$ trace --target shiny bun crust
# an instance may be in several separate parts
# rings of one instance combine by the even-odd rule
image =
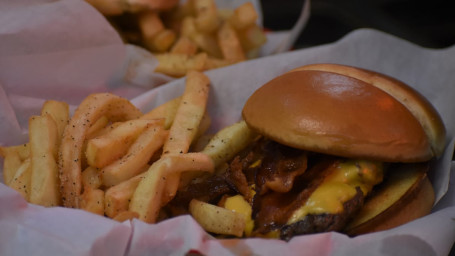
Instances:
[[[418,120],[424,129],[429,139],[434,155],[438,156],[443,153],[445,145],[445,139],[446,131],[442,120],[439,114],[430,102],[413,88],[402,82],[396,79],[386,75],[372,71],[344,65],[334,64],[311,64],[290,71],[307,70],[315,70],[335,73],[351,77],[372,85],[388,93],[402,104],[405,105]]]
[[[320,64],[301,67],[276,78],[262,86],[247,100],[242,113],[244,119],[252,129],[278,142],[293,147],[328,154],[354,158],[365,158],[391,162],[405,162],[426,161],[441,153],[444,147],[445,131],[440,117],[428,101],[406,85],[394,79],[373,72],[346,66],[327,64]],[[389,91],[399,91],[398,96],[391,96]],[[405,99],[411,101],[405,105],[397,99]]]

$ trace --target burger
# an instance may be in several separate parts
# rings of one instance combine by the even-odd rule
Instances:
[[[442,154],[445,144],[445,128],[441,118],[429,101],[409,86],[393,78],[376,72],[349,66],[334,64],[314,64],[300,67],[273,79],[256,90],[245,103],[242,116],[248,127],[258,135],[254,141],[231,160],[225,170],[191,185],[183,193],[178,193],[172,205],[177,205],[194,198],[217,204],[238,211],[244,211],[245,205],[250,208],[250,222],[245,231],[246,236],[273,237],[288,240],[297,235],[334,231],[355,235],[392,228],[428,214],[434,203],[434,190],[427,176],[431,161]]]

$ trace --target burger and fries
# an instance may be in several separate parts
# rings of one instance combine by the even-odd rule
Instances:
[[[180,5],[176,0],[168,1],[157,0],[149,1],[138,1],[132,0],[124,1],[86,0],[106,16],[122,37],[125,42],[141,46],[153,53],[159,62],[154,72],[162,73],[174,77],[183,77],[189,70],[203,71],[221,67],[249,59],[258,57],[260,48],[267,40],[263,29],[257,24],[258,14],[251,2],[247,2],[233,9],[219,9],[214,0],[189,0]]]
[[[442,154],[445,145],[445,129],[440,116],[427,100],[407,85],[381,74],[353,67],[331,64],[317,64],[300,67],[276,78],[259,88],[245,103],[240,121],[219,131],[213,136],[205,134],[210,124],[207,108],[210,80],[203,74],[194,70],[187,73],[185,89],[181,96],[171,100],[144,114],[127,100],[108,93],[88,95],[71,116],[65,102],[46,101],[40,115],[29,119],[29,142],[19,146],[0,147],[0,154],[4,159],[3,176],[5,184],[18,191],[28,202],[48,207],[61,206],[82,209],[120,221],[136,218],[152,224],[182,214],[190,214],[206,231],[225,237],[270,237],[288,240],[297,235],[334,231],[355,235],[391,228],[428,214],[434,203],[433,188],[427,177],[428,161]]]

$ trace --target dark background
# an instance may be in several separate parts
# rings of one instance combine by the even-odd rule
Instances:
[[[351,31],[358,28],[374,28],[394,35],[424,47],[433,48],[444,48],[455,44],[455,8],[453,8],[453,2],[436,0],[430,1],[388,0],[311,0],[311,16],[305,28],[295,44],[294,48],[304,48],[336,41]],[[264,26],[269,29],[274,30],[290,29],[299,16],[304,0],[261,0],[264,16]]]

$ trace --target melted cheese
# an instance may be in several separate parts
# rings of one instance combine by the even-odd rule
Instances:
[[[242,195],[238,195],[227,198],[225,202],[224,208],[243,214],[245,217],[245,223],[246,221],[245,229],[244,231],[246,236],[250,236],[251,233],[254,227],[254,222],[251,217],[252,213],[252,208],[250,204],[244,199]]]
[[[302,219],[309,214],[321,214],[325,213],[334,214],[339,213],[343,211],[343,204],[352,198],[356,195],[356,188],[359,187],[365,196],[372,190],[373,186],[381,182],[383,177],[383,167],[381,163],[361,160],[350,160],[341,163],[335,167],[331,174],[326,177],[323,182],[310,196],[306,203],[294,212],[288,222],[289,225]]]

